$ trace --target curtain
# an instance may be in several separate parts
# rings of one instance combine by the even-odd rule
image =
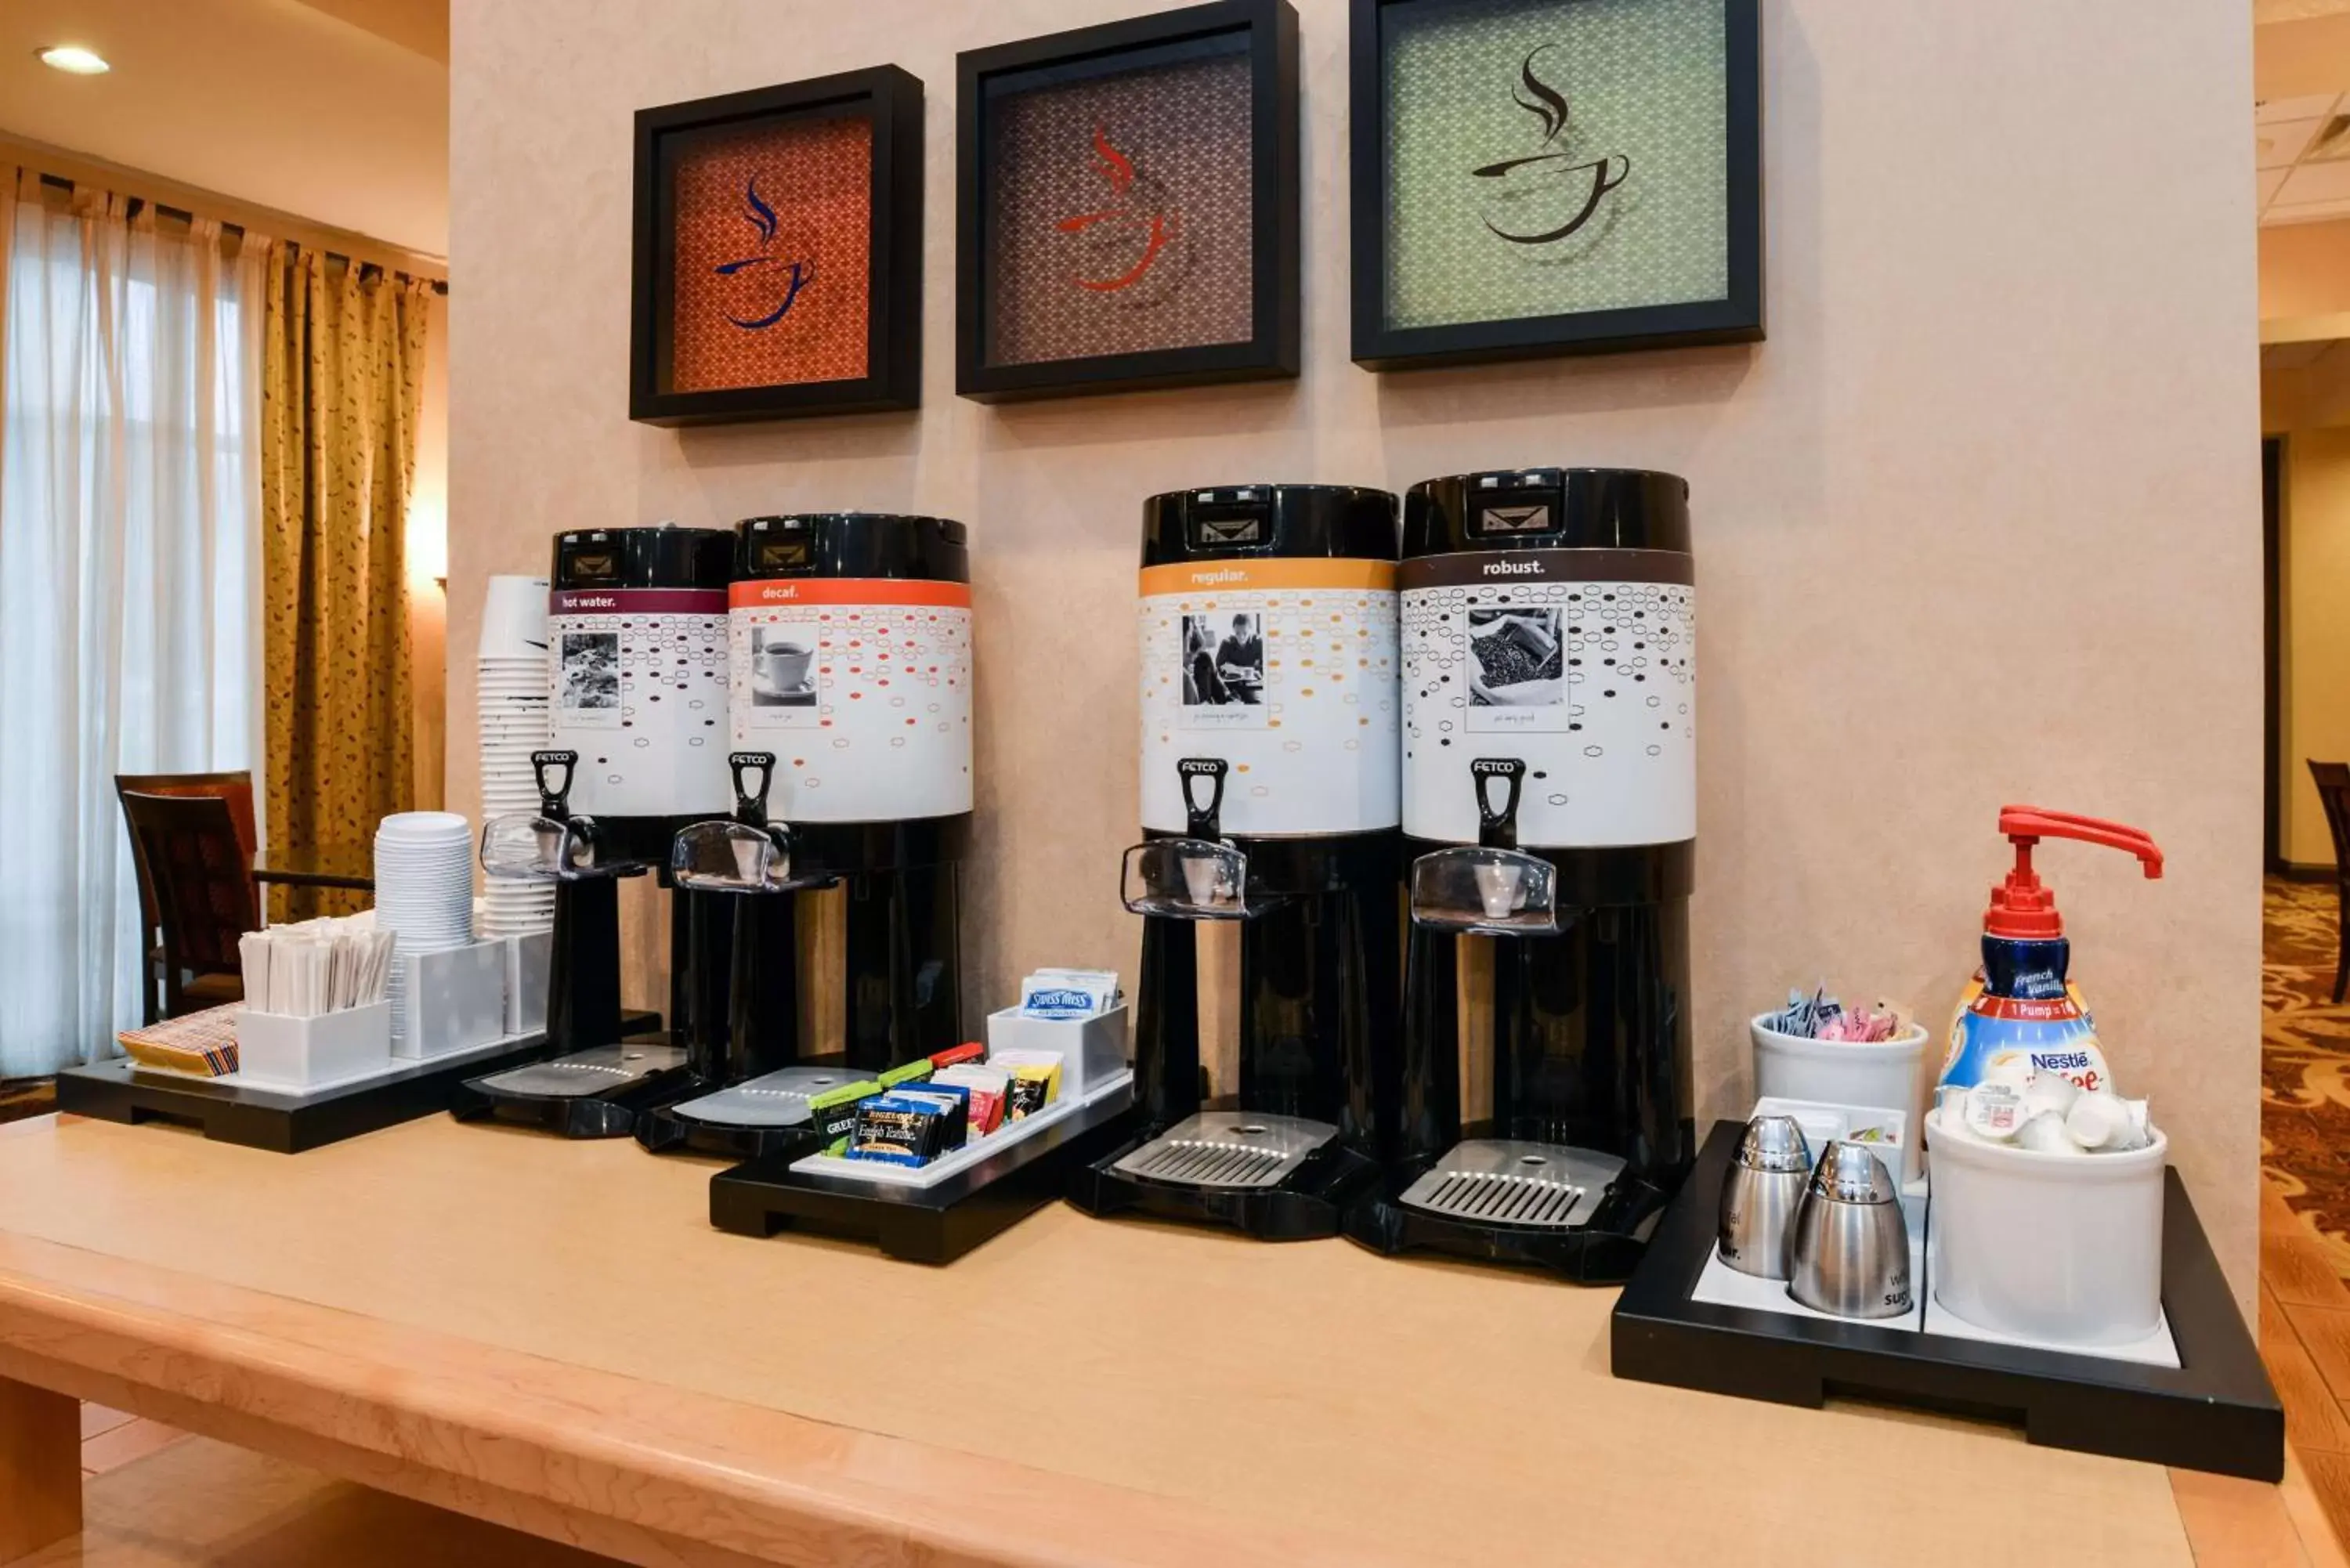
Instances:
[[[412,805],[411,676],[403,532],[414,463],[427,325],[426,284],[280,244],[271,253],[262,335],[260,489],[264,548],[266,837],[272,849],[368,845],[380,817]],[[321,900],[295,895],[282,913],[314,913]]]
[[[46,188],[33,171],[0,171],[0,1077],[33,1075],[112,1053],[113,1030],[139,1021],[141,950],[135,874],[111,779],[116,773],[223,771],[251,765],[251,616],[258,566],[254,456],[260,247],[225,238],[214,222],[181,226],[115,194]]]

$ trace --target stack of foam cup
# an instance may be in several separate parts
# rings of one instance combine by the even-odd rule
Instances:
[[[410,1012],[407,993],[409,961],[413,956],[469,945],[473,940],[473,836],[470,822],[460,815],[440,812],[416,812],[386,816],[379,826],[374,844],[376,930],[392,932],[394,941],[389,986],[393,1039],[405,1040]]]
[[[485,822],[504,815],[537,813],[541,805],[530,754],[550,745],[547,579],[496,575],[489,579],[479,644],[477,698],[479,711],[483,817]],[[484,883],[481,935],[491,940],[543,931],[552,926],[555,895],[552,883],[491,877]]]

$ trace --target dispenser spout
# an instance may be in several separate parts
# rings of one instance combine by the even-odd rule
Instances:
[[[2028,805],[2003,805],[1998,825],[2014,847],[2014,864],[2005,880],[1992,889],[1983,929],[1990,935],[2024,940],[2047,940],[2063,935],[2063,926],[2053,891],[2035,875],[2031,852],[2043,838],[2064,838],[2098,845],[2131,854],[2140,861],[2148,880],[2161,877],[2163,855],[2147,833],[2123,824]]]

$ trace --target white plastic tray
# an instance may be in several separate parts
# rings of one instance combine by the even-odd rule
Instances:
[[[795,1173],[820,1175],[881,1186],[919,1189],[930,1187],[1030,1137],[1084,1108],[1115,1097],[1131,1098],[1133,1085],[1131,1070],[1123,1070],[1102,1078],[1084,1096],[1065,1095],[1045,1109],[1006,1125],[995,1132],[922,1166],[902,1166],[873,1159],[854,1159],[820,1153],[804,1158],[788,1168]]]

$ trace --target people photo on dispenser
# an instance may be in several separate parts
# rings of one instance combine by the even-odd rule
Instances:
[[[1264,672],[1264,648],[1259,614],[1242,612],[1232,615],[1227,630],[1217,626],[1217,618],[1195,614],[1184,616],[1184,702],[1187,707],[1261,704]]]
[[[1564,701],[1565,692],[1557,609],[1482,609],[1469,611],[1471,653],[1476,668],[1470,677],[1471,700],[1473,706],[1546,706]]]

